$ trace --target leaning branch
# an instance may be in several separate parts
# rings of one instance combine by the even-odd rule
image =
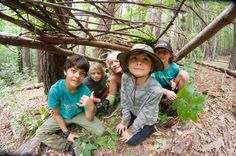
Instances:
[[[116,50],[123,51],[129,51],[130,49],[130,47],[116,44],[106,42],[102,41],[95,40],[82,40],[77,38],[62,36],[59,37],[54,35],[55,36],[46,35],[44,36],[40,36],[36,38],[42,41],[56,45],[57,44],[73,44],[89,46],[101,48]]]
[[[37,37],[37,39],[31,39],[26,37],[22,37],[8,34],[0,32],[0,44],[7,45],[12,45],[17,46],[28,47],[30,48],[44,50],[50,53],[55,54],[62,55],[66,56],[75,54],[75,53],[69,50],[65,49],[55,46],[55,45],[64,44],[71,44],[84,45],[89,46],[102,48],[115,50],[124,51],[129,51],[130,47],[105,42],[101,41],[85,40],[81,40],[77,38],[69,37],[62,37],[58,38],[57,36],[50,36],[46,35],[43,37]],[[104,60],[102,60],[90,57],[84,56],[86,57],[90,60],[92,61],[96,61],[100,62]]]
[[[231,3],[229,7],[227,8],[216,18],[206,27],[195,37],[179,51],[176,55],[176,60],[174,61],[179,61],[197,47],[213,36],[220,30],[224,27],[232,22],[236,17],[236,3]]]
[[[58,47],[48,43],[37,40],[34,40],[29,38],[17,36],[11,35],[3,33],[0,32],[0,44],[7,45],[11,45],[15,46],[26,47],[36,49],[43,50],[47,52],[53,54],[55,54],[67,56],[77,54],[69,50]],[[102,63],[104,63],[104,60],[94,58],[86,56],[85,56],[88,60],[92,61],[96,61]],[[80,55],[82,55],[81,53]]]

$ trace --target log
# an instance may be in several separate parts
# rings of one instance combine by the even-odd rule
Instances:
[[[29,139],[24,143],[13,153],[11,154],[14,156],[26,156],[28,155],[33,156],[37,156],[38,154],[36,150],[36,148],[40,146],[40,142],[36,136],[33,137]]]
[[[14,91],[13,92],[19,91],[26,90],[38,89],[42,87],[43,87],[43,83],[39,83],[35,84],[28,86],[17,89]]]
[[[229,75],[234,77],[235,79],[236,77],[236,71],[235,71],[228,69],[227,69],[220,67],[212,65],[198,61],[195,61],[195,63],[200,65],[212,68],[216,69],[222,72],[223,73],[227,73]]]

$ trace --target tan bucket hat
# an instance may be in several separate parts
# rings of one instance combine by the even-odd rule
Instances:
[[[145,44],[135,44],[131,49],[130,51],[126,52],[125,52],[118,54],[117,58],[120,62],[120,65],[123,71],[125,72],[129,71],[128,70],[127,60],[130,55],[131,54],[135,52],[143,52],[150,56],[154,62],[154,68],[152,72],[159,71],[163,70],[164,67],[162,62],[155,54],[153,49],[149,46]]]

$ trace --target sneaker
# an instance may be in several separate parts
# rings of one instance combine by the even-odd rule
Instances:
[[[72,156],[76,156],[76,153],[74,148],[72,144],[68,144],[66,151],[69,152]]]
[[[118,105],[113,104],[113,105],[109,107],[107,112],[103,118],[106,119],[107,119],[113,116],[117,109],[116,110],[117,106]]]
[[[100,103],[96,104],[96,114],[102,113],[106,113],[108,109],[109,103],[110,102],[106,99],[104,100]]]

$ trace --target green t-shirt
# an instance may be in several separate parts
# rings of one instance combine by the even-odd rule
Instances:
[[[74,93],[70,93],[67,89],[65,85],[65,81],[64,79],[62,80],[58,80],[50,89],[48,96],[48,104],[49,108],[59,108],[61,116],[65,119],[70,119],[74,117],[76,115],[83,111],[87,111],[87,109],[79,106],[77,104],[80,100],[83,95],[85,95],[90,96],[90,92],[89,88],[85,85],[83,83],[79,85],[77,91]]]
[[[179,72],[179,66],[175,63],[171,63],[168,68],[169,69],[166,69],[162,71],[158,71],[156,72],[151,74],[151,77],[155,78],[162,86],[162,87],[167,86],[168,86],[171,80],[177,77],[177,76]]]

